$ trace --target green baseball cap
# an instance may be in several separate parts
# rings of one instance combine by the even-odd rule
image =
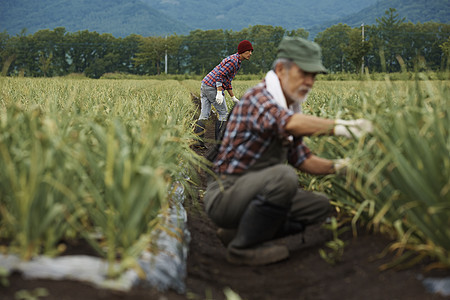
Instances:
[[[284,58],[292,60],[294,63],[304,71],[314,73],[328,73],[328,70],[323,66],[322,62],[321,47],[316,43],[302,38],[296,37],[284,37],[280,43],[278,47],[278,51],[277,58]]]

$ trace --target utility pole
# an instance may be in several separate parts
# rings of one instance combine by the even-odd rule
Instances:
[[[165,74],[167,74],[168,69],[168,65],[166,64],[168,64],[167,49],[167,44],[166,42],[165,49],[166,47],[165,52]],[[166,41],[167,39],[167,34],[165,37]]]
[[[362,32],[362,46],[364,43],[364,23],[361,24]],[[361,74],[364,74],[364,56],[362,56]]]

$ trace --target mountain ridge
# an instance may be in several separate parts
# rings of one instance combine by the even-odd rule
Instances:
[[[206,2],[199,0],[189,0],[190,4],[194,7],[201,7],[201,10],[190,10],[181,4],[179,0],[159,1],[161,0],[140,0],[143,2],[167,15],[181,20],[192,27],[204,30],[211,29],[219,29],[240,30],[251,25],[267,25],[280,26],[288,30],[303,28],[308,28],[334,18],[359,11],[362,8],[374,4],[378,0],[348,0],[344,2],[332,0],[317,0],[312,3],[308,0],[274,0],[270,1],[238,0],[227,1],[227,7],[223,8],[220,4],[224,1],[212,0]]]
[[[102,33],[109,33],[117,37],[124,37],[134,33],[146,36],[172,34],[178,31],[187,33],[191,28],[180,22],[156,10],[139,0],[110,0],[106,1],[96,0],[79,0],[75,1],[65,0],[41,0],[37,1],[23,0],[2,0],[0,10],[0,31],[6,30],[10,34],[19,34],[24,27],[29,34],[44,29],[53,29],[57,27],[63,27],[70,32],[87,30]]]
[[[412,3],[408,0],[380,0],[374,4],[363,9],[357,13],[355,13],[348,15],[343,18],[333,20],[311,28],[310,33],[314,34],[320,32],[333,25],[341,23],[349,25],[351,27],[357,27],[363,24],[368,25],[376,24],[376,19],[379,19],[383,17],[386,10],[390,8],[395,8],[400,18],[405,18],[405,22],[411,22],[415,24],[429,22],[446,23],[450,22],[450,0],[416,0]],[[447,6],[441,4],[447,2]]]
[[[28,34],[41,30],[63,27],[69,32],[86,30],[101,33],[109,33],[116,37],[123,37],[133,34],[147,36],[186,35],[194,29],[207,30],[219,29],[239,31],[250,26],[259,25],[280,26],[287,30],[304,29],[310,32],[310,37],[314,37],[317,33],[335,24],[343,23],[353,27],[363,24],[374,24],[376,19],[383,17],[385,11],[392,7],[396,9],[400,17],[414,23],[430,21],[448,23],[450,19],[449,0],[416,0],[412,3],[407,0],[348,0],[344,2],[332,0],[317,0],[312,3],[305,0],[275,0],[269,1],[229,0],[224,8],[223,1],[213,0],[206,2],[198,0],[191,0],[187,3],[176,0],[79,0],[75,1],[65,0],[0,0],[0,32],[6,31],[9,35],[18,35],[25,27]]]

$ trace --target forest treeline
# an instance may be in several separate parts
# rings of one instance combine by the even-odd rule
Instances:
[[[239,31],[225,30],[196,30],[185,36],[177,35],[149,37],[134,34],[123,38],[116,38],[110,34],[101,34],[87,31],[67,32],[63,26],[50,30],[41,30],[31,35],[27,35],[24,29],[20,35],[11,36],[6,32],[0,33],[0,64],[3,76],[15,76],[44,77],[63,76],[73,73],[82,73],[91,78],[99,78],[106,73],[122,73],[140,75],[155,75],[165,72],[172,74],[205,74],[226,56],[236,52],[239,41],[246,39],[252,42],[254,50],[251,60],[244,62],[240,74],[255,74],[268,72],[276,55],[277,46],[284,36],[297,36],[308,38],[309,33],[305,29],[287,30],[279,26],[255,25]],[[334,25],[316,35],[315,40],[322,48],[324,65],[333,73],[345,72],[358,73],[364,68],[372,73],[381,72],[420,71],[426,70],[437,71],[447,70],[450,65],[450,24],[430,22],[413,24],[400,18],[394,9],[389,9],[384,16],[376,19],[376,24],[353,28],[345,24]]]

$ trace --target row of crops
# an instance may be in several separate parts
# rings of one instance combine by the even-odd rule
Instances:
[[[195,177],[194,167],[202,163],[189,146],[192,136],[191,124],[194,108],[189,96],[175,81],[135,81],[105,81],[50,79],[22,79],[0,78],[0,241],[3,252],[19,255],[25,261],[41,254],[53,256],[63,254],[66,242],[81,240],[87,242],[99,256],[110,262],[120,261],[123,269],[137,266],[136,259],[144,250],[152,252],[151,232],[160,225],[158,216],[170,205],[172,195],[177,186],[181,185],[189,191],[191,180]]]
[[[322,155],[330,158],[341,157],[352,158],[347,177],[331,176],[316,178],[300,175],[300,182],[311,189],[321,190],[331,195],[339,211],[351,218],[355,235],[357,226],[362,224],[375,231],[380,231],[389,235],[396,241],[387,249],[396,252],[396,259],[383,267],[406,267],[421,261],[430,262],[427,268],[450,268],[450,260],[450,85],[449,81],[430,82],[421,77],[424,81],[388,82],[355,82],[321,83],[305,108],[306,112],[326,117],[353,118],[363,117],[372,120],[376,130],[359,141],[350,141],[337,138],[310,138],[307,143]]]
[[[196,169],[204,166],[204,161],[190,149],[195,108],[190,98],[190,93],[199,94],[199,81],[111,80],[0,78],[0,252],[16,254],[26,261],[40,254],[57,256],[64,253],[63,241],[87,241],[98,255],[111,262],[120,261],[124,269],[136,267],[136,259],[141,252],[152,247],[151,233],[160,226],[158,215],[170,206],[174,185],[181,185],[194,194]],[[339,210],[354,223],[390,234],[398,241],[392,245],[403,262],[413,263],[431,257],[435,267],[450,267],[450,98],[450,81],[382,81],[346,82],[318,81],[304,107],[304,112],[331,118],[366,118],[374,121],[375,132],[358,141],[331,137],[310,137],[306,142],[319,155],[331,158],[351,157],[352,164],[346,177],[333,176],[315,177],[299,174],[299,182],[307,188],[327,192]],[[258,81],[237,81],[232,84],[238,97]]]

